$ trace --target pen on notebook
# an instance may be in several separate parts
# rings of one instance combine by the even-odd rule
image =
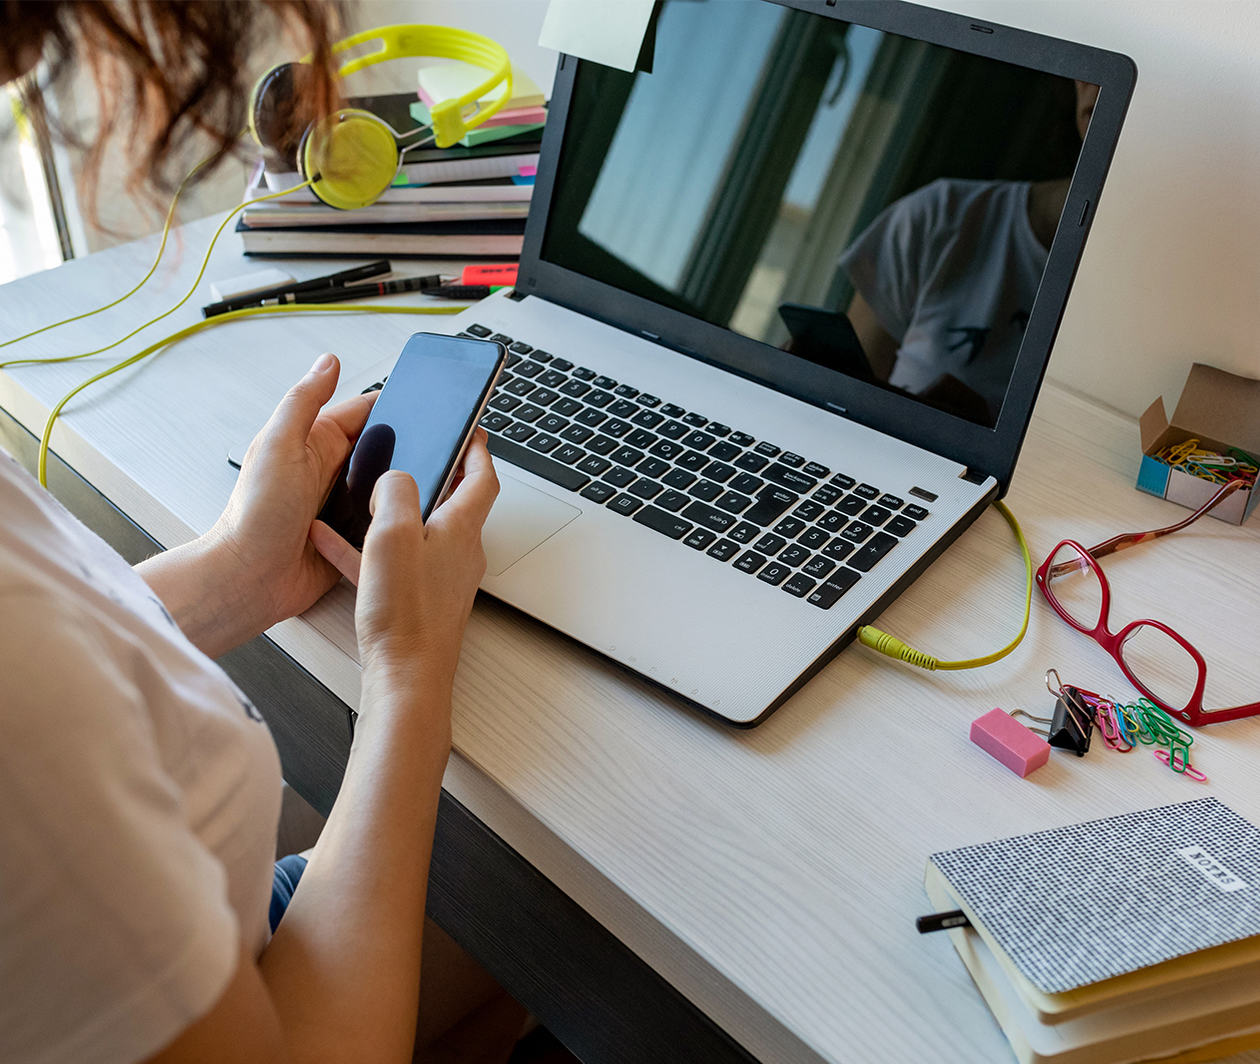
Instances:
[[[970,921],[962,910],[954,910],[917,917],[915,922],[917,931],[922,934],[963,926],[970,926]]]
[[[356,281],[389,272],[392,264],[387,260],[376,261],[305,281],[290,283],[210,304],[202,308],[203,317],[209,317],[235,310],[260,305],[267,301],[283,296],[344,286],[347,282]]]
[[[354,285],[346,285],[330,288],[282,295],[276,299],[276,303],[318,303],[346,301],[412,291],[431,291],[442,283],[438,275],[419,276]]]

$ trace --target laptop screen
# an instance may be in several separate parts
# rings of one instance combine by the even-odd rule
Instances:
[[[664,329],[645,311],[638,318],[688,352],[722,363],[730,350],[734,369],[772,382],[802,381],[786,389],[873,423],[926,420],[944,442],[969,431],[984,451],[983,432],[1000,424],[1032,320],[1035,334],[1025,369],[1032,384],[1015,390],[1017,412],[994,466],[1013,461],[1042,374],[1128,95],[1118,99],[1089,179],[1071,187],[1100,90],[1089,57],[1106,53],[905,4],[819,5],[721,0],[663,0],[656,23],[649,69],[631,73],[588,62],[571,63],[562,137],[546,191],[546,224],[534,246],[543,271],[556,266],[570,282],[545,294],[561,299],[589,278],[603,305],[655,307]],[[1071,219],[1058,270],[1046,271],[1061,217]],[[837,12],[879,23],[882,28],[836,17]]]

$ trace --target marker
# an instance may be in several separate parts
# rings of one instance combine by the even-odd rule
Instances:
[[[922,934],[963,926],[970,926],[970,921],[961,909],[917,917],[915,923],[917,931]]]
[[[460,300],[480,300],[507,285],[461,285],[446,285],[428,290],[428,294],[436,297]]]

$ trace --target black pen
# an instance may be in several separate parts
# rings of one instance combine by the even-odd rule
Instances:
[[[439,275],[418,276],[363,284],[338,286],[333,288],[286,294],[276,299],[276,303],[296,303],[301,304],[346,301],[412,291],[427,291],[435,288],[442,283]]]
[[[231,311],[248,307],[262,305],[264,301],[274,300],[280,297],[294,294],[344,286],[346,282],[361,280],[389,272],[391,268],[390,260],[379,260],[302,282],[292,282],[257,292],[232,298],[208,305],[202,308],[203,317],[207,318]],[[289,299],[284,302],[292,302],[296,300]]]

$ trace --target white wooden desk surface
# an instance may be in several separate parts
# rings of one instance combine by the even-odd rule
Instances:
[[[945,935],[919,937],[912,919],[929,908],[920,881],[927,855],[937,850],[1210,793],[1260,823],[1260,719],[1219,725],[1197,735],[1193,760],[1212,780],[1206,787],[1169,772],[1144,750],[1121,757],[1097,746],[1082,760],[1056,750],[1049,765],[1023,781],[968,742],[969,723],[995,706],[1045,713],[1052,704],[1042,676],[1052,666],[1069,682],[1119,696],[1132,694],[1104,651],[1056,618],[1038,595],[1027,639],[1010,658],[974,672],[927,674],[851,646],[762,726],[750,732],[728,730],[681,708],[661,692],[508,608],[483,598],[472,616],[457,684],[452,759],[446,789],[757,1056],[768,1061],[1007,1061],[1006,1044]],[[224,453],[260,425],[288,385],[324,350],[335,350],[351,373],[396,350],[413,330],[453,330],[453,318],[321,315],[243,321],[214,328],[95,387],[69,405],[53,448],[154,538],[171,546],[209,527],[235,482]],[[1061,537],[1096,543],[1114,533],[1169,525],[1185,511],[1133,490],[1138,444],[1134,421],[1049,384],[1042,393],[1008,501],[1025,528],[1037,564]],[[1183,631],[1242,694],[1260,698],[1260,521],[1240,528],[1212,520],[1107,562],[1116,617],[1156,616]],[[985,653],[1008,640],[1022,606],[1023,569],[1004,521],[988,512],[884,615],[882,626],[943,659]],[[145,272],[156,242],[150,240],[106,252],[0,288],[0,338],[113,299]],[[109,312],[7,349],[0,356],[68,354],[99,346],[173,303],[192,280],[213,225],[206,220],[180,230],[182,255],[135,298]],[[358,703],[350,591],[343,585],[308,615],[271,632],[276,641],[350,706]],[[0,404],[38,435],[48,409],[64,392],[107,363],[97,358],[81,364],[18,368],[0,374]],[[211,281],[249,270],[230,233],[213,259],[202,290],[184,309],[125,345],[127,353],[198,318]],[[301,275],[324,273],[327,263],[294,265]]]

